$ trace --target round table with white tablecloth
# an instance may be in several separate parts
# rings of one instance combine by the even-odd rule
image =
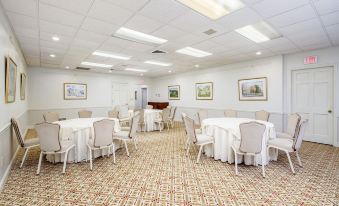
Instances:
[[[145,109],[144,111],[144,115],[146,126],[146,131],[151,131],[160,130],[159,126],[162,126],[163,128],[163,125],[156,124],[154,120],[161,119],[161,116],[162,110],[152,109]]]
[[[234,141],[234,135],[238,141],[241,138],[239,126],[240,124],[249,122],[254,121],[265,125],[266,129],[264,135],[264,140],[262,146],[262,154],[266,154],[266,146],[268,140],[276,138],[276,134],[274,125],[272,123],[268,122],[245,118],[209,118],[202,121],[202,127],[203,133],[214,137],[214,146],[210,145],[205,146],[205,153],[207,156],[214,157],[215,160],[220,160],[223,162],[234,163],[234,153],[231,147]],[[253,157],[245,155],[245,157],[238,155],[238,162],[241,163],[244,158],[244,163],[249,165],[254,163]],[[276,160],[278,154],[276,150],[272,149],[269,153],[268,157],[266,157],[266,165],[269,160]],[[261,157],[258,156],[257,160],[257,164],[261,164]]]
[[[116,132],[120,131],[119,119],[114,118],[99,117],[101,118],[79,118],[53,122],[60,125],[60,141],[67,141],[71,140],[75,145],[75,149],[70,150],[68,157],[68,162],[80,162],[86,160],[88,155],[87,146],[88,141],[92,138],[93,127],[93,123],[100,120],[104,119],[108,119],[113,120],[114,124],[114,131]],[[47,160],[53,162],[62,162],[64,158],[63,154],[51,155],[47,155]],[[107,151],[102,151],[98,150],[94,152],[94,157],[96,157],[107,154]]]

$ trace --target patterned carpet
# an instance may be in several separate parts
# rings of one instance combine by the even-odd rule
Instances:
[[[112,159],[107,157],[95,159],[93,171],[89,171],[89,163],[68,164],[66,174],[61,174],[62,164],[54,164],[44,161],[40,176],[35,175],[37,167],[39,150],[31,151],[23,168],[19,170],[19,164],[24,151],[20,152],[3,191],[0,195],[0,205],[187,205],[325,205],[339,205],[339,148],[307,142],[303,142],[301,154],[304,168],[301,168],[295,164],[296,176],[291,173],[286,156],[283,154],[279,155],[278,161],[270,163],[266,171],[266,178],[262,179],[260,167],[240,165],[239,169],[241,176],[235,176],[234,166],[214,160],[203,155],[200,164],[196,164],[197,149],[191,151],[190,156],[186,157],[183,147],[185,139],[183,129],[177,125],[175,129],[163,132],[139,133],[138,151],[130,144],[130,157],[127,157],[124,149],[118,149],[117,154],[117,164],[113,166]],[[296,163],[294,154],[291,159]]]

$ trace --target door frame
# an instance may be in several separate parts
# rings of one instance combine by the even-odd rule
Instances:
[[[339,77],[339,65],[337,64],[319,64],[315,65],[305,65],[298,67],[291,68],[288,74],[287,84],[289,87],[288,92],[289,90],[290,96],[289,94],[290,98],[288,102],[289,104],[289,110],[290,114],[292,112],[293,104],[293,72],[296,71],[301,70],[314,69],[328,67],[332,67],[333,71],[333,123],[333,134],[332,145],[336,147],[339,147],[339,141],[337,140],[338,136],[338,124],[337,119],[339,119],[338,113],[338,109],[339,95],[338,96],[339,88],[338,89],[339,83],[338,81]]]

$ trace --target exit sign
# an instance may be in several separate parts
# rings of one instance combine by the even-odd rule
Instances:
[[[317,56],[307,56],[309,57],[305,57],[304,60],[304,64],[316,64],[317,62]]]

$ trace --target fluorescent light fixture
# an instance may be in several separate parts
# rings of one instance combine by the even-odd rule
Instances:
[[[213,20],[215,20],[221,17],[239,9],[243,8],[245,5],[239,0],[176,0],[196,11],[204,15]]]
[[[261,55],[262,53],[263,52],[260,51],[256,52],[256,55]]]
[[[140,32],[130,29],[123,27],[122,27],[118,29],[114,35],[115,36],[120,38],[125,39],[132,41],[146,43],[150,43],[159,45],[164,43],[168,41],[168,40],[160,38],[150,35]]]
[[[53,36],[52,39],[54,41],[59,41],[61,39],[57,36]]]
[[[129,71],[142,72],[147,72],[147,70],[140,69],[130,68],[126,68],[125,71]]]
[[[169,69],[168,73],[172,73],[171,69],[170,71]]]
[[[98,63],[90,62],[81,62],[82,65],[90,66],[99,67],[107,68],[111,68],[113,65],[102,64]]]
[[[96,50],[98,51],[95,51],[92,53],[93,55],[105,57],[117,59],[128,60],[132,57],[128,56],[117,54],[107,52]]]
[[[170,66],[173,64],[169,63],[157,61],[149,60],[147,61],[144,62],[144,63],[156,65],[161,66]]]
[[[65,66],[66,69],[70,69],[70,67],[69,66]]]
[[[263,42],[280,37],[282,36],[269,25],[265,22],[261,22],[253,25],[248,25],[241,28],[234,30],[237,32],[247,38],[257,43]]]
[[[198,64],[196,64],[195,67],[198,68],[201,66]]]
[[[178,53],[184,54],[195,57],[204,57],[212,55],[212,53],[207,52],[200,50],[190,47],[187,47],[183,48],[175,51]]]
[[[51,58],[55,58],[57,56],[55,54],[51,54],[49,55]]]

